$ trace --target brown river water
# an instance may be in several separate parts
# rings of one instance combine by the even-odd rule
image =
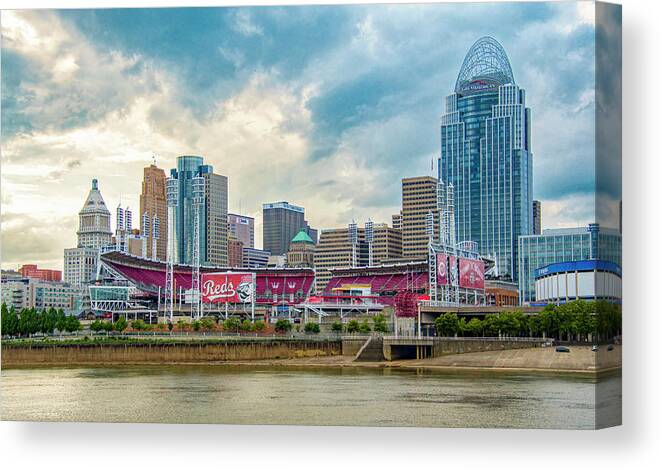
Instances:
[[[169,366],[148,366],[4,369],[1,373],[2,402],[0,407],[2,420],[250,424],[471,427],[591,429],[595,427],[595,406],[600,410],[600,423],[606,425],[618,424],[621,419],[621,374],[599,378],[598,392],[595,378],[582,376],[517,374],[490,372],[445,372],[413,370],[347,368],[294,368],[189,365]]]

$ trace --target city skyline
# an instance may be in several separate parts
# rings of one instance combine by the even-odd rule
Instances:
[[[91,178],[100,178],[110,208],[120,200],[137,211],[143,170],[157,154],[157,165],[168,172],[178,155],[198,154],[229,180],[229,211],[255,217],[256,246],[262,246],[261,204],[280,199],[305,207],[309,224],[320,230],[345,226],[350,220],[386,222],[400,209],[401,177],[434,175],[429,164],[439,156],[439,124],[446,94],[452,89],[463,58],[474,41],[488,33],[506,48],[518,83],[526,89],[528,105],[533,109],[533,148],[535,163],[535,197],[544,203],[544,228],[585,225],[594,219],[594,170],[581,162],[594,149],[594,25],[593,10],[574,4],[470,5],[459,10],[450,4],[379,8],[366,6],[289,8],[269,10],[254,8],[147,10],[3,12],[3,143],[2,207],[3,217],[3,268],[29,262],[49,267],[62,267],[61,249],[74,244],[76,213]],[[136,40],[140,33],[164,38],[174,21],[157,22],[161,14],[180,17],[181,45],[168,51]],[[277,46],[288,44],[287,33],[309,34],[316,28],[320,43],[278,53]],[[198,77],[190,74],[197,64],[183,58],[187,47],[197,59],[205,45],[217,44],[214,63],[205,64]],[[520,28],[494,28],[493,16],[507,16]],[[200,22],[200,38],[197,42],[184,29]],[[573,63],[556,76],[550,74],[568,56]],[[60,121],[54,118],[64,106],[77,108]],[[35,111],[48,96],[54,106],[39,114]],[[438,19],[412,30],[421,15]],[[454,18],[463,24],[460,32],[445,28]],[[217,23],[229,34],[222,39],[211,30]],[[183,62],[178,73],[169,66],[179,58]],[[413,37],[410,44],[399,42],[403,34]],[[100,98],[85,95],[99,87]],[[430,51],[425,44],[444,44]],[[483,21],[480,9],[492,16]],[[360,62],[348,72],[347,64]]]

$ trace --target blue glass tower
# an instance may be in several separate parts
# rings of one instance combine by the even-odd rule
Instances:
[[[194,178],[204,178],[204,198],[199,210],[199,244],[200,262],[204,265],[227,266],[227,177],[220,175],[214,174],[212,165],[205,165],[202,157],[186,155],[177,158],[177,169],[171,169],[170,177],[177,181],[177,198],[174,213],[174,230],[175,256],[176,262],[184,264],[191,264],[193,257],[194,241],[193,237],[195,220],[194,209],[194,196],[193,192]]]
[[[476,241],[482,255],[495,256],[499,275],[517,279],[517,238],[532,233],[532,154],[530,148],[530,109],[525,107],[525,91],[516,85],[510,63],[502,46],[492,37],[482,37],[471,47],[464,60],[456,82],[454,93],[446,97],[446,111],[441,120],[441,155],[439,161],[439,178],[447,184],[452,182],[455,192],[456,241]]]

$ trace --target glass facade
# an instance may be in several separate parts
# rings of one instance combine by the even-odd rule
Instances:
[[[192,264],[194,243],[193,237],[195,218],[193,199],[193,179],[202,176],[205,180],[204,198],[199,211],[199,230],[200,264],[227,266],[227,178],[213,173],[213,166],[205,165],[202,156],[178,156],[176,169],[172,169],[170,177],[177,181],[178,195],[174,212],[175,263]]]
[[[441,155],[439,161],[439,178],[446,184],[452,183],[455,191],[455,233],[457,241],[476,241],[481,254],[496,258],[499,276],[517,279],[517,238],[532,233],[532,154],[530,150],[530,111],[525,105],[525,92],[515,84],[507,56],[501,46],[491,38],[482,38],[476,42],[467,55],[459,75],[454,93],[446,98],[446,112],[441,121]]]
[[[600,229],[599,224],[592,224],[585,228],[547,229],[540,235],[520,236],[518,245],[519,259],[518,263],[519,275],[519,298],[521,304],[526,304],[536,301],[534,286],[535,282],[535,270],[556,263],[563,262],[596,259],[611,262],[621,267],[621,236],[617,230],[604,228]]]

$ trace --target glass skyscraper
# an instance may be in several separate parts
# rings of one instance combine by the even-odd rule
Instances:
[[[215,266],[227,266],[227,215],[228,193],[227,177],[213,173],[212,165],[205,165],[202,157],[185,155],[177,158],[177,168],[171,170],[170,178],[177,180],[178,197],[174,212],[175,216],[174,225],[176,263],[191,264],[193,259],[193,238],[195,218],[193,204],[193,179],[197,177],[204,177],[204,198],[199,210],[200,263]]]
[[[519,300],[521,304],[527,304],[536,300],[534,287],[536,270],[554,263],[585,260],[594,260],[609,261],[621,267],[621,236],[617,229],[607,228],[602,228],[597,224],[591,224],[587,227],[579,228],[545,229],[541,235],[531,235],[519,237],[519,277],[518,281],[519,289]]]
[[[470,49],[464,60],[456,82],[454,93],[446,97],[446,109],[441,122],[441,154],[438,167],[439,177],[445,184],[454,184],[456,241],[476,241],[482,254],[495,257],[499,275],[515,280],[517,276],[517,238],[532,233],[532,154],[530,148],[530,109],[525,107],[525,91],[516,85],[510,63],[502,46],[492,37],[481,37]]]

